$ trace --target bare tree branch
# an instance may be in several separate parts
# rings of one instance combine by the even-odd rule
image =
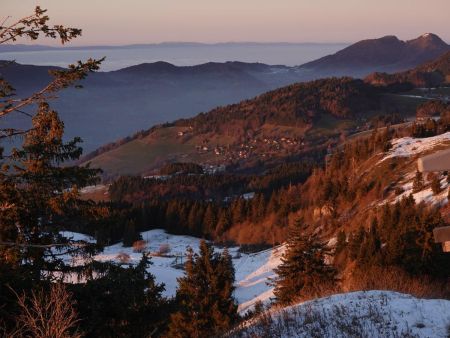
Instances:
[[[62,283],[56,283],[51,285],[49,294],[42,290],[32,291],[28,298],[25,294],[19,295],[11,288],[12,292],[16,294],[19,308],[21,312],[18,318],[18,324],[17,328],[12,336],[19,337],[34,337],[77,338],[83,336],[77,329],[77,325],[79,321],[77,314],[74,308],[74,302],[71,295]]]

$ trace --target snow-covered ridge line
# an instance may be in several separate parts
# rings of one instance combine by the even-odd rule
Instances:
[[[437,146],[442,145],[446,145],[450,146],[450,131],[440,135],[424,138],[420,138],[406,137],[392,140],[392,149],[378,162],[380,163],[390,158],[397,157],[409,157],[415,155],[417,155],[432,149]]]

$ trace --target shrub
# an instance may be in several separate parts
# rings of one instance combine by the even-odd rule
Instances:
[[[147,247],[147,242],[143,240],[138,240],[133,243],[133,252],[137,253],[141,253],[145,251]]]
[[[129,263],[129,262],[131,258],[129,254],[122,252],[120,252],[116,257],[117,261],[118,259],[120,263],[124,264]]]
[[[402,194],[404,191],[405,190],[401,187],[396,187],[394,193],[395,191],[395,195],[397,195],[397,196]]]
[[[169,244],[168,243],[164,243],[160,245],[158,252],[159,255],[164,255],[169,253],[171,249]]]

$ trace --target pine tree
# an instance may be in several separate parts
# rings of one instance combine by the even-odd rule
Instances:
[[[335,254],[337,254],[343,251],[345,248],[347,244],[347,242],[346,233],[342,230],[338,232],[337,239],[335,250]]]
[[[226,247],[218,259],[216,270],[213,276],[213,287],[219,294],[218,300],[213,307],[212,315],[216,324],[215,324],[219,331],[223,331],[231,327],[233,323],[237,320],[237,306],[233,297],[235,276],[235,272],[231,257],[227,248]],[[212,297],[217,297],[214,293]]]
[[[440,183],[439,175],[434,174],[432,177],[431,182],[431,188],[433,192],[434,195],[436,195],[440,193],[442,191]]]
[[[221,208],[220,211],[217,224],[214,235],[216,240],[222,236],[226,230],[228,230],[231,225],[231,221],[228,208]]]
[[[65,240],[59,235],[55,225],[61,227],[71,222],[77,222],[77,218],[89,204],[78,199],[78,189],[84,186],[95,182],[98,171],[77,166],[60,166],[63,162],[76,160],[81,154],[81,148],[77,145],[81,140],[76,138],[66,143],[62,140],[64,126],[57,113],[49,108],[47,101],[54,96],[56,92],[75,84],[90,72],[98,69],[102,60],[89,60],[84,63],[80,61],[64,70],[53,70],[51,74],[53,78],[43,89],[26,97],[17,99],[14,88],[0,74],[0,141],[18,136],[23,137],[23,146],[19,149],[14,149],[10,154],[6,154],[0,145],[0,243],[0,264],[10,264],[16,267],[20,266],[29,268],[36,279],[40,278],[44,270],[50,271],[54,269],[64,271],[64,262],[55,255],[55,251],[68,251],[64,244]],[[15,41],[19,38],[28,38],[34,41],[40,37],[59,39],[63,44],[81,35],[81,30],[76,28],[67,28],[61,25],[50,26],[46,11],[37,6],[33,14],[19,20],[13,25],[0,27],[0,44]],[[7,117],[19,113],[32,117],[32,129],[20,130],[8,125]],[[38,106],[37,113],[24,113],[25,107]],[[51,247],[59,249],[52,251]]]
[[[93,202],[80,200],[78,192],[80,188],[97,182],[98,170],[73,165],[73,161],[78,159],[82,151],[79,146],[80,138],[75,138],[67,143],[63,141],[64,125],[56,111],[50,109],[48,101],[56,96],[58,91],[73,85],[87,76],[89,72],[97,70],[102,60],[89,60],[84,63],[80,61],[64,69],[51,71],[52,80],[40,90],[29,95],[18,98],[12,85],[0,73],[0,142],[14,140],[18,148],[6,152],[0,143],[0,263],[1,270],[0,287],[1,303],[10,305],[18,299],[13,300],[11,286],[18,295],[30,291],[31,287],[40,288],[46,285],[46,281],[58,278],[69,272],[86,272],[86,268],[82,266],[72,267],[61,258],[73,255],[92,255],[96,249],[86,243],[76,245],[59,234],[61,229],[85,222],[88,216],[94,213]],[[37,39],[43,37],[58,39],[64,44],[82,34],[78,28],[67,28],[62,25],[50,25],[46,11],[38,6],[32,14],[9,25],[0,25],[0,45],[21,38]],[[11,123],[17,113],[31,118],[30,129],[16,129]],[[9,310],[14,315],[15,305],[7,306],[8,311],[0,311],[0,326],[4,329],[3,324],[13,325],[17,318],[8,314]],[[5,62],[2,67],[8,67],[9,63]]]
[[[366,234],[364,228],[361,226],[357,232],[351,236],[351,240],[349,240],[349,245],[348,245],[350,257],[351,259],[355,259],[358,257],[360,250],[362,244],[364,240]]]
[[[176,298],[177,306],[177,312],[171,315],[168,337],[199,337],[214,336],[229,328],[237,317],[237,307],[232,297],[234,278],[234,270],[231,258],[226,250],[222,255],[215,254],[213,250],[205,241],[201,241],[199,255],[194,254],[192,250],[188,250],[188,256],[185,268],[185,276],[178,279],[178,286]]]
[[[193,250],[189,248],[187,253],[187,257],[185,265],[185,276],[178,279],[178,286],[176,298],[178,311],[172,314],[170,318],[168,337],[199,337],[200,333],[199,331],[200,323],[199,314],[200,308],[200,304],[195,301],[201,298],[200,289],[197,285],[199,286],[202,284],[197,284],[198,281],[195,270],[195,260]]]
[[[422,173],[418,171],[416,171],[416,174],[413,183],[413,193],[416,193],[422,190],[424,186],[424,182]]]
[[[79,198],[78,188],[97,182],[97,170],[76,166],[60,166],[62,162],[76,160],[81,154],[81,148],[76,144],[81,140],[75,139],[65,144],[62,139],[64,127],[56,112],[50,109],[48,103],[41,103],[38,112],[32,119],[33,127],[30,132],[25,135],[24,143],[22,149],[14,149],[8,162],[2,168],[0,172],[0,195],[3,201],[12,206],[0,214],[0,239],[5,242],[11,243],[11,247],[2,250],[2,256],[10,263],[28,266],[33,272],[36,279],[40,279],[44,271],[65,271],[67,267],[61,258],[61,253],[65,251],[74,252],[73,248],[69,249],[70,243],[59,235],[59,230],[66,224],[72,224],[78,217],[83,217],[90,205]],[[78,251],[83,251],[80,246]]]
[[[374,218],[368,233],[365,236],[364,240],[361,245],[358,256],[358,264],[364,264],[368,265],[374,263],[378,259],[377,255],[381,249],[381,240],[380,236],[378,232],[378,222],[376,218]]]
[[[234,225],[243,221],[245,217],[245,202],[243,198],[239,198],[237,200],[233,201],[231,207],[232,221]]]
[[[135,266],[124,268],[112,263],[102,264],[101,267],[103,271],[97,278],[90,280],[84,285],[77,285],[77,307],[80,313],[80,317],[87,318],[82,323],[86,332],[93,337],[147,337],[161,334],[165,327],[169,309],[167,300],[161,295],[165,288],[163,284],[156,283],[154,276],[148,270],[152,261],[143,254],[140,262]]]
[[[316,235],[307,235],[303,234],[303,228],[301,222],[297,221],[291,229],[289,238],[286,246],[286,250],[281,259],[281,264],[274,270],[277,276],[272,282],[275,287],[274,292],[278,302],[284,304],[289,303],[301,297],[312,293],[316,295],[321,288],[325,285],[329,285],[335,282],[336,274],[335,269],[325,263],[325,256],[329,251]]]
[[[203,233],[206,235],[213,235],[217,224],[217,217],[216,212],[212,203],[209,203],[206,209],[203,219]]]
[[[133,220],[129,220],[126,224],[123,236],[123,246],[126,247],[131,247],[135,241],[141,240],[142,238],[140,234],[136,229],[135,223]]]

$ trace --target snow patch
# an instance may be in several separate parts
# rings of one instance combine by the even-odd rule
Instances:
[[[267,304],[273,296],[272,287],[266,283],[275,276],[273,269],[280,265],[282,255],[285,249],[282,245],[273,249],[266,250],[256,253],[248,254],[239,252],[239,247],[228,248],[235,268],[236,286],[234,296],[239,305],[239,312],[244,313],[253,308],[256,302],[260,300]],[[186,257],[186,250],[190,247],[197,253],[201,239],[190,236],[172,235],[161,229],[156,229],[140,233],[146,244],[146,251],[152,254],[158,253],[162,245],[167,246],[170,251],[163,256],[152,255],[149,270],[155,277],[157,282],[165,284],[164,296],[169,297],[176,296],[177,278],[182,277],[185,272],[176,265],[185,262]],[[95,256],[94,260],[120,262],[119,254],[125,254],[129,264],[138,264],[143,254],[134,251],[132,247],[124,247],[122,242],[104,248],[103,252]],[[224,248],[214,246],[215,252],[221,252]],[[85,235],[80,234],[80,238]]]
[[[443,134],[432,137],[424,138],[419,138],[407,137],[396,139],[392,141],[392,148],[387,155],[382,158],[379,162],[380,163],[390,158],[397,157],[408,157],[419,154],[434,148],[439,145],[450,144],[450,132],[448,132]]]
[[[450,189],[450,184],[448,184],[446,176],[440,180],[441,192],[435,195],[430,187],[422,190],[416,193],[413,193],[413,181],[414,172],[407,176],[412,180],[404,184],[403,184],[402,188],[404,192],[401,194],[395,197],[392,203],[395,203],[406,197],[408,197],[411,193],[417,205],[422,202],[435,205],[442,206],[448,203],[448,189]]]
[[[450,323],[450,301],[435,299],[419,299],[412,296],[395,292],[383,291],[362,291],[349,293],[339,294],[302,303],[281,309],[269,311],[272,320],[261,323],[256,319],[251,320],[243,325],[242,329],[250,336],[261,336],[269,332],[278,337],[309,337],[313,336],[330,337],[344,337],[361,335],[367,337],[430,337],[443,338],[448,337],[448,327]]]

